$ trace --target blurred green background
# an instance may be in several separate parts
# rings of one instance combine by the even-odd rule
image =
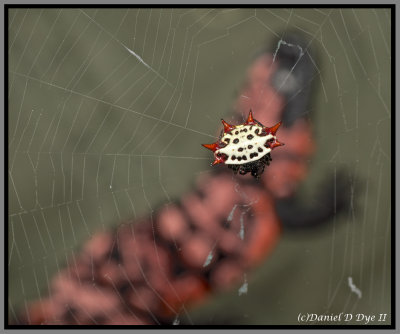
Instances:
[[[362,186],[358,196],[353,196],[355,209],[335,218],[327,228],[309,233],[283,235],[277,247],[261,267],[248,275],[248,293],[239,297],[237,289],[216,296],[190,314],[194,323],[275,324],[297,324],[297,313],[387,313],[390,323],[391,273],[391,197],[390,142],[391,22],[389,9],[212,9],[207,8],[143,9],[15,9],[9,9],[9,221],[9,293],[10,319],[28,301],[47,295],[50,278],[81,245],[97,231],[115,226],[122,222],[155,209],[161,203],[178,196],[191,187],[198,174],[209,169],[209,154],[198,145],[213,139],[221,118],[229,115],[245,76],[245,72],[256,54],[289,30],[300,32],[311,41],[310,47],[316,52],[315,92],[311,107],[317,145],[309,175],[300,190],[307,202],[319,203],[314,191],[329,173],[345,168],[359,179]],[[362,292],[362,298],[351,292],[348,283],[348,276]]]

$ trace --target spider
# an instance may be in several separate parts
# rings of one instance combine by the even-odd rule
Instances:
[[[236,175],[238,171],[242,176],[249,172],[258,180],[266,167],[272,160],[270,153],[273,149],[284,144],[279,142],[276,137],[276,133],[282,122],[279,122],[270,128],[264,126],[258,121],[253,118],[252,112],[250,109],[248,117],[245,123],[237,125],[230,125],[222,119],[224,129],[218,141],[212,144],[201,144],[206,148],[214,152],[215,159],[212,165],[223,163],[233,170]]]

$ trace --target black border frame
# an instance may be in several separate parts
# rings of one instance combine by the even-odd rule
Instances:
[[[7,170],[4,170],[5,183],[4,194],[4,217],[4,282],[4,329],[39,329],[43,330],[56,329],[172,329],[176,330],[185,329],[301,329],[361,329],[365,330],[378,329],[396,329],[396,254],[395,250],[396,244],[395,236],[396,232],[396,191],[395,187],[396,183],[396,142],[395,138],[396,110],[396,10],[396,4],[329,4],[323,5],[301,4],[287,4],[283,5],[269,4],[262,5],[258,4],[235,5],[217,4],[146,4],[62,4],[3,4],[4,14],[4,140],[4,154],[7,159]],[[392,180],[391,195],[391,213],[392,217],[391,226],[391,301],[391,325],[181,325],[177,326],[173,325],[9,325],[8,320],[8,257],[9,253],[8,236],[8,210],[8,192],[9,188],[8,175],[8,103],[8,16],[10,8],[289,8],[389,8],[391,12],[391,87],[391,176]]]

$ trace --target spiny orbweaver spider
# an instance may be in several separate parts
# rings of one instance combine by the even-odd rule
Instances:
[[[233,170],[236,175],[238,171],[242,176],[249,172],[257,179],[259,179],[264,170],[265,166],[268,166],[272,160],[270,153],[274,148],[285,144],[279,142],[276,137],[276,133],[282,122],[279,122],[271,128],[266,127],[253,118],[251,109],[245,123],[237,125],[230,125],[221,119],[224,129],[218,141],[211,144],[201,144],[206,148],[214,152],[215,159],[212,165],[223,163]]]

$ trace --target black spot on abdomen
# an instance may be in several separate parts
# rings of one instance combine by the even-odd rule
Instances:
[[[257,157],[258,155],[258,153],[251,153],[250,156],[250,158]]]

